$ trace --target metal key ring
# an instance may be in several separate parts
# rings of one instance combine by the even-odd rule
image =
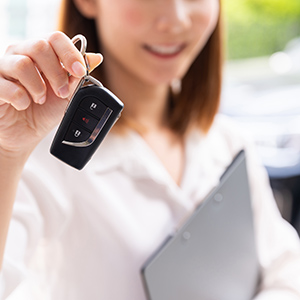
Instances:
[[[90,68],[86,54],[87,45],[87,41],[85,37],[83,35],[79,34],[72,38],[72,41],[74,45],[79,41],[81,41],[80,53],[81,53],[85,61],[87,71],[87,75],[89,75],[89,72]]]

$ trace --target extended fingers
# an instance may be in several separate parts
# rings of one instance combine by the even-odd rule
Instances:
[[[78,78],[79,78],[85,75],[86,71],[84,64],[84,60],[81,54],[69,38],[64,34],[60,32],[55,32],[48,37],[48,39],[42,39],[34,41],[30,41],[8,48],[7,54],[19,55],[29,58],[28,61],[27,65],[29,65],[29,59],[37,66],[38,71],[42,73],[48,81],[51,87],[58,97],[64,98],[68,97],[70,93],[69,86],[69,80],[68,73]],[[11,76],[23,83],[27,80],[24,77],[28,76],[23,71],[24,67],[18,72],[14,72],[19,68],[19,64],[14,65],[10,65],[12,71],[10,73]],[[12,73],[18,74],[18,79],[16,74],[14,77]],[[22,61],[26,61],[26,58],[23,58]],[[31,79],[36,80],[37,76]]]
[[[5,55],[8,57],[13,57],[14,61],[10,63],[11,72],[8,73],[10,77],[18,80],[22,83],[26,81],[27,74],[23,70],[31,69],[33,68],[28,68],[30,59],[37,68],[37,71],[44,74],[53,90],[57,96],[62,97],[67,97],[69,94],[68,85],[69,81],[68,77],[67,72],[63,67],[60,62],[59,58],[56,54],[49,41],[42,39],[35,41],[28,41],[24,43],[13,46],[8,49],[7,54],[13,54],[11,55]],[[20,64],[16,61],[15,56],[22,56],[21,62]],[[34,76],[31,81],[36,81],[38,76]],[[28,61],[23,68],[22,63]],[[7,68],[3,71],[7,72]],[[29,89],[29,93],[31,94],[31,90]],[[26,88],[28,86],[23,86]],[[34,95],[32,97],[34,100]]]
[[[60,32],[54,32],[46,39],[42,39],[33,41],[29,41],[11,46],[7,50],[6,55],[1,59],[0,68],[0,106],[2,102],[11,103],[17,110],[26,109],[32,100],[37,103],[41,104],[45,102],[46,98],[46,88],[45,79],[49,85],[57,96],[63,98],[67,98],[70,94],[72,87],[70,83],[75,82],[86,74],[86,68],[83,56],[69,38],[64,34]],[[88,60],[91,70],[101,63],[103,58],[101,54],[87,53]],[[72,74],[71,78],[67,75]]]

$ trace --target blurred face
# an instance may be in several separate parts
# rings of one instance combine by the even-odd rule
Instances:
[[[126,75],[149,84],[168,84],[175,78],[181,78],[187,71],[193,61],[204,46],[214,29],[219,15],[219,0],[96,0],[95,17],[101,41],[105,64],[116,74],[120,72]]]

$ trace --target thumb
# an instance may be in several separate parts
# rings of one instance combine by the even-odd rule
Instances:
[[[99,53],[86,53],[86,54],[88,61],[90,69],[89,72],[92,72],[95,68],[101,64],[103,60],[103,56]]]

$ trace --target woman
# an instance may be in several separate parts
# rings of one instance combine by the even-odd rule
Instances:
[[[60,121],[74,85],[85,74],[84,61],[68,37],[58,31],[39,41],[29,41],[9,47],[0,64],[0,188],[1,192],[0,247],[3,258],[0,294],[3,299],[146,299],[139,272],[142,265],[169,233],[189,215],[216,183],[224,170],[238,151],[243,148],[247,150],[258,252],[263,272],[263,281],[256,299],[300,299],[300,254],[298,237],[291,227],[281,219],[273,200],[266,175],[255,159],[251,148],[229,121],[217,115],[221,81],[221,35],[220,6],[218,0],[155,0],[151,1],[129,0],[63,0],[61,29],[70,37],[82,32],[88,39],[89,51],[102,53],[106,62],[93,73],[126,104],[123,115],[88,165],[80,172],[68,167],[49,155],[48,150],[53,135],[51,131]],[[92,68],[100,63],[102,56],[90,53],[88,58]]]

